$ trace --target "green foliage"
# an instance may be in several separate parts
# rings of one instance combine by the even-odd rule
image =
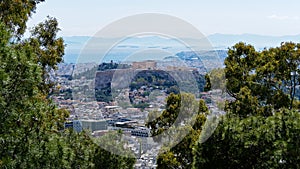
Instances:
[[[95,138],[94,141],[95,142],[100,146],[96,149],[95,156],[93,159],[95,164],[95,168],[102,168],[113,169],[118,168],[131,169],[135,163],[135,158],[133,153],[130,149],[126,148],[124,148],[124,144],[127,142],[122,139],[122,131],[118,131],[114,132],[110,132],[99,138]]]
[[[59,148],[60,144],[57,143],[64,139],[59,136],[58,130],[68,115],[68,112],[57,109],[51,101],[46,99],[46,96],[40,91],[38,86],[42,83],[43,73],[42,67],[36,61],[37,55],[34,51],[34,47],[27,44],[22,45],[9,43],[9,34],[1,23],[0,30],[1,37],[0,40],[0,48],[1,52],[0,56],[1,64],[0,72],[1,76],[0,98],[1,102],[0,106],[1,128],[0,139],[2,142],[0,150],[1,163],[1,167],[18,168],[50,168],[50,166],[59,166],[51,161],[61,156],[60,152],[56,152]],[[48,152],[53,150],[53,152]]]
[[[180,91],[179,87],[175,86],[171,86],[171,87],[167,89],[166,93],[169,94],[174,93],[175,94],[179,94],[180,92]]]
[[[63,60],[64,51],[65,47],[64,42],[62,38],[57,38],[57,34],[60,30],[58,27],[58,23],[56,19],[54,18],[48,17],[46,21],[37,25],[35,28],[31,30],[31,37],[23,42],[22,46],[25,45],[29,45],[33,47],[35,49],[33,49],[37,56],[36,60],[38,64],[42,67],[43,73],[43,83],[40,87],[47,95],[50,91],[50,90],[54,85],[49,76],[49,72],[54,69],[55,71],[57,68],[57,64],[62,62]]]
[[[104,71],[112,69],[129,69],[130,67],[131,66],[127,64],[123,64],[113,63],[113,61],[110,62],[112,63],[101,63],[98,68],[98,71]]]
[[[203,142],[198,142],[193,151],[194,159],[193,163],[193,168],[293,168],[299,168],[300,151],[299,150],[299,139],[295,136],[300,134],[300,117],[298,103],[295,99],[296,88],[299,83],[299,78],[298,76],[300,60],[299,44],[290,43],[282,43],[280,47],[267,49],[260,52],[255,51],[254,47],[240,42],[228,50],[228,57],[225,61],[226,66],[225,71],[227,91],[234,99],[225,105],[227,114],[221,118],[218,126],[213,135]]]
[[[205,77],[205,81],[206,81],[204,89],[205,93],[206,92],[211,90],[211,85],[210,78],[208,74],[206,74]]]
[[[142,86],[146,86],[156,88],[158,87],[163,89],[173,87],[171,86],[176,86],[177,84],[173,77],[169,75],[170,74],[166,72],[161,70],[143,70],[139,72],[138,73],[134,78],[132,81],[132,82],[129,87],[130,87],[131,91],[141,88]]]
[[[174,168],[178,168],[179,165],[180,167],[180,163],[176,160],[178,160],[175,156],[171,151],[168,151],[168,152],[161,154],[157,160],[157,165],[158,163],[159,168],[164,169]]]
[[[114,99],[113,98],[111,94],[111,88],[110,86],[108,87],[103,88],[100,90],[96,89],[95,92],[95,97],[97,101],[106,102],[110,102]]]
[[[300,115],[297,111],[282,110],[282,111],[266,118],[259,116],[252,116],[245,118],[241,118],[233,114],[229,114],[221,120],[217,129],[213,135],[207,141],[202,144],[198,143],[194,150],[194,168],[299,168],[299,140],[295,136],[300,134]]]
[[[150,128],[151,128],[151,135],[154,136],[158,135],[169,129],[173,124],[177,118],[180,111],[181,103],[181,97],[180,95],[176,95],[172,93],[168,96],[167,100],[166,109],[162,112],[161,116],[160,116],[152,121],[150,121],[145,125]],[[151,115],[151,113],[150,112],[150,117],[156,115]]]
[[[143,110],[144,110],[144,109],[149,107],[149,104],[147,103],[140,103],[138,104],[133,104],[134,109],[135,108],[139,108]]]
[[[241,89],[246,86],[249,88],[250,84],[250,82],[254,79],[254,75],[252,73],[256,65],[256,61],[259,55],[259,53],[255,51],[254,47],[250,45],[247,45],[243,43],[239,43],[234,46],[228,51],[228,56],[225,60],[225,64],[226,66],[225,70],[227,83],[226,86],[227,90],[232,97],[236,97],[236,94],[239,93],[240,89]]]
[[[172,94],[168,96],[166,110],[165,109],[159,117],[159,112],[153,112],[149,114],[149,119],[153,121],[147,123],[147,127],[151,127],[151,131],[153,135],[161,134],[164,132],[169,134],[175,131],[175,135],[172,135],[172,141],[178,141],[178,145],[168,144],[163,146],[157,160],[158,168],[191,168],[193,159],[192,149],[197,141],[200,135],[202,126],[206,120],[206,116],[208,113],[208,109],[205,104],[204,100],[197,102],[192,94],[183,93],[178,95]],[[174,130],[174,125],[178,127],[178,129]],[[184,137],[180,136],[183,134],[188,134]],[[184,126],[178,124],[184,124]]]
[[[253,96],[252,95],[251,90],[247,87],[243,87],[237,95],[236,101],[233,103],[231,103],[231,106],[230,111],[234,112],[238,112],[238,114],[242,117],[246,117],[250,115],[254,115],[259,114],[259,113],[261,109],[260,109],[257,97]]]
[[[33,13],[35,13],[36,7],[40,2],[44,2],[44,0],[25,0],[27,1],[21,0],[1,0],[0,3],[0,18],[1,22],[5,25],[8,30],[13,33],[16,37],[20,37],[25,33],[26,27],[26,23]]]
[[[38,62],[44,69],[47,67],[54,69],[57,69],[57,64],[61,62],[62,62],[62,58],[64,54],[64,46],[65,48],[64,42],[62,38],[57,38],[57,34],[60,30],[58,27],[58,23],[56,19],[51,17],[48,17],[46,21],[43,23],[38,24],[36,27],[31,30],[30,44],[35,44],[36,48],[35,49],[38,56]]]
[[[225,92],[226,85],[225,74],[225,70],[221,68],[215,68],[217,69],[212,69],[209,73],[209,77],[210,81],[209,82],[212,90],[213,89],[219,89],[223,91],[221,92]]]
[[[300,82],[299,79],[300,53],[299,44],[291,43],[282,43],[280,47],[267,49],[260,52],[255,51],[254,47],[240,42],[228,50],[228,57],[225,61],[226,68],[225,69],[227,83],[226,84],[227,90],[230,95],[236,99],[236,101],[230,104],[231,109],[236,110],[237,114],[240,109],[244,109],[241,113],[242,116],[247,116],[247,114],[263,114],[266,116],[272,115],[272,109],[278,110],[282,108],[287,108],[292,109],[294,104],[296,93],[296,89]]]
[[[63,125],[69,115],[68,111],[57,108],[55,104],[48,98],[48,94],[51,89],[52,85],[48,74],[50,70],[55,69],[57,64],[61,62],[64,51],[63,39],[56,37],[59,30],[57,20],[49,17],[45,22],[37,25],[32,31],[32,36],[28,39],[20,40],[26,28],[26,22],[31,15],[35,10],[37,4],[44,0],[29,0],[25,1],[13,0],[12,1],[2,0],[0,3],[0,100],[0,143],[0,168],[92,168],[99,166],[108,161],[117,166],[126,164],[128,168],[132,168],[135,159],[125,157],[119,159],[94,144],[89,135],[82,133],[74,133],[73,131],[63,130]],[[102,156],[107,161],[98,161],[94,158]]]

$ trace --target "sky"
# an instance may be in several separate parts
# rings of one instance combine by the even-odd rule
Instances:
[[[45,0],[47,1],[38,5],[37,10],[28,23],[28,27],[32,27],[43,20],[49,15],[58,19],[61,30],[60,36],[92,36],[109,24],[124,17],[137,14],[150,13],[157,13],[166,14],[177,17],[186,21],[195,26],[201,32],[206,36],[217,33],[226,34],[253,34],[277,36],[292,35],[296,35],[300,34],[300,0],[251,0],[246,1],[236,0],[171,0]]]

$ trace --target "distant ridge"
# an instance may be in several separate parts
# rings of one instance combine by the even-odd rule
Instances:
[[[300,34],[298,35],[275,36],[262,35],[252,34],[224,34],[216,33],[218,34],[214,34],[207,36],[208,40],[211,42],[214,47],[220,47],[220,46],[228,48],[228,47],[232,46],[236,43],[240,42],[240,41],[248,43],[255,46],[259,48],[270,47],[278,46],[282,42],[291,41],[300,43]],[[144,44],[145,41],[150,42],[157,45],[158,46],[161,44],[165,43],[167,41],[165,38],[161,38],[156,36],[149,36],[147,37],[142,37],[134,38],[129,40],[128,43],[131,43],[131,45],[136,44]],[[80,44],[84,45],[91,37],[87,36],[66,36],[64,38],[67,45]],[[110,40],[112,39],[108,39],[106,40]]]
[[[233,34],[222,34],[218,33],[211,35],[207,36],[207,38],[211,43],[215,50],[226,50],[230,47],[239,42],[244,42],[253,45],[257,50],[261,50],[265,48],[274,47],[279,46],[281,42],[287,42],[292,41],[300,44],[300,35],[274,36],[261,35],[251,34],[241,34],[237,35]],[[179,52],[185,50],[177,46],[176,42],[169,39],[164,38],[156,36],[146,36],[144,37],[136,37],[125,40],[127,41],[119,45],[119,49],[125,50],[129,50],[134,48],[137,49],[146,45],[148,45],[148,49],[174,50]],[[66,53],[64,59],[66,63],[75,63],[81,51],[91,37],[87,36],[68,36],[64,38],[65,42],[67,46],[66,49]],[[104,43],[113,41],[115,39],[102,38],[98,38],[100,43],[99,44],[99,48],[101,48],[101,44]],[[192,41],[197,43],[197,39],[186,38]]]
[[[245,42],[254,46],[259,49],[260,49],[279,46],[281,42],[287,42],[291,41],[295,42],[300,43],[300,34],[298,35],[277,36],[258,35],[254,34],[242,34],[238,35],[230,34],[212,34],[214,35],[209,35],[208,38],[213,45],[214,47],[221,48],[226,48],[230,47],[239,42]]]

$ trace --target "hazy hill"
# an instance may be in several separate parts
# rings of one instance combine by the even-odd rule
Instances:
[[[214,47],[218,48],[222,48],[224,49],[234,45],[234,44],[242,41],[255,46],[258,49],[262,49],[266,47],[272,47],[279,46],[281,42],[291,41],[300,43],[300,35],[280,36],[269,36],[250,34],[233,35],[229,34],[214,34],[209,36],[208,37],[208,38]]]
[[[183,51],[188,51],[189,49],[175,39],[169,39],[156,36],[146,36],[144,37],[139,37],[129,38],[125,39],[112,48],[111,53],[108,58],[118,59],[126,56],[131,53],[137,52],[143,50],[159,50],[166,51],[175,55]],[[281,42],[287,41],[300,42],[300,35],[280,36],[269,36],[250,34],[230,35],[232,34],[214,34],[207,37],[211,44],[215,50],[226,50],[230,47],[239,42],[245,42],[253,45],[258,49],[262,49],[266,47],[270,47],[279,46]],[[85,36],[74,36],[70,37],[64,37],[67,46],[66,50],[66,54],[64,58],[66,63],[75,63],[82,49],[84,48],[91,37]],[[115,39],[101,38],[97,38],[96,42],[94,46],[99,46],[99,50],[103,43],[115,42]],[[193,42],[193,43],[197,42],[197,39],[193,39],[189,38],[188,40]],[[97,58],[97,54],[91,52],[91,55],[95,55]]]

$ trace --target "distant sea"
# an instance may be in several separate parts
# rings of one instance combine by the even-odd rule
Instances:
[[[108,51],[98,49],[108,44],[114,44],[115,39],[105,38],[95,38],[91,45],[91,37],[83,36],[75,36],[73,37],[64,37],[65,41],[67,45],[64,58],[65,63],[92,62],[109,62],[112,60],[116,62],[147,60],[160,60],[166,57],[175,55],[183,51],[192,51],[188,48],[182,43],[175,39],[157,36],[130,37],[116,44],[117,45]],[[235,35],[221,34],[214,34],[207,37],[212,46],[211,50],[226,50],[238,42],[244,42],[252,45],[258,50],[262,50],[265,48],[279,46],[281,42],[293,41],[294,42],[300,42],[300,35],[282,36],[268,36],[248,34]],[[194,39],[184,39],[194,44],[198,44],[200,40]],[[93,50],[84,49],[88,46]]]
[[[167,57],[174,56],[178,53],[184,51],[190,51],[191,49],[184,47],[179,47],[175,48],[171,47],[164,47],[157,46],[153,47],[120,47],[112,49],[111,50],[107,52],[105,51],[97,53],[93,52],[85,51],[86,52],[67,50],[65,55],[64,58],[64,62],[67,63],[74,63],[83,62],[87,63],[92,62],[109,62],[112,60],[115,62],[120,62],[118,63],[125,62],[139,61],[146,60],[162,60]]]

